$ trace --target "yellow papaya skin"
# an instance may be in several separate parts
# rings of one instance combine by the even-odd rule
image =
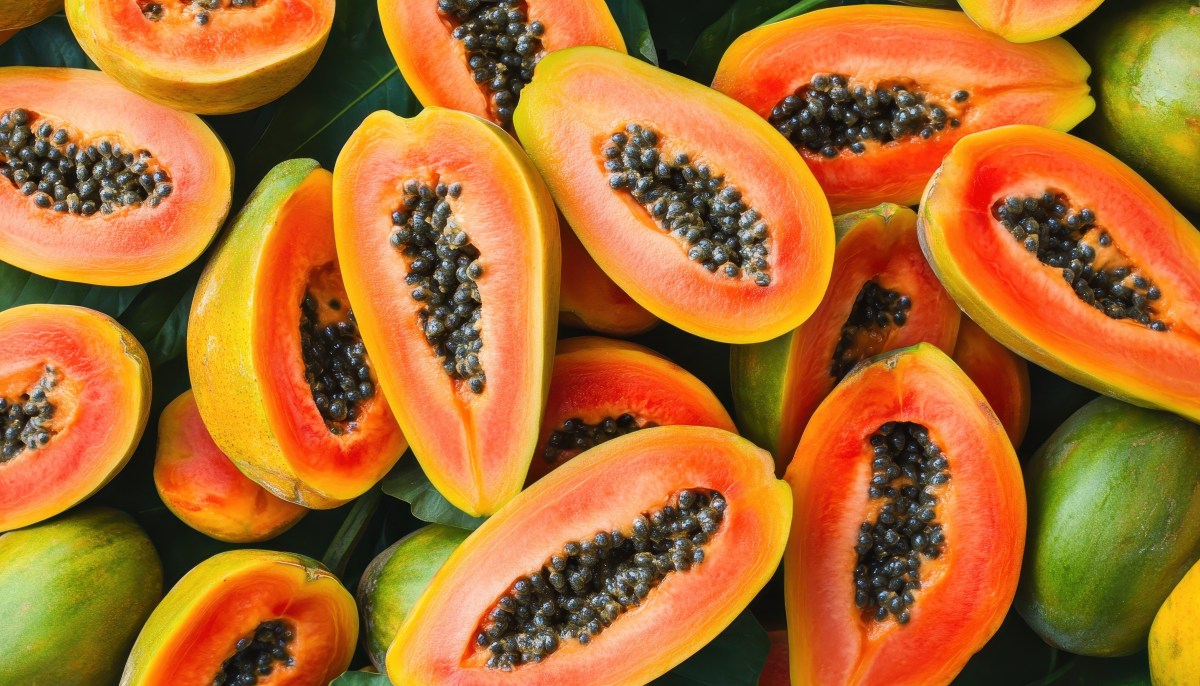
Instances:
[[[982,28],[1015,43],[1027,43],[1055,37],[1070,29],[1084,19],[1102,4],[1103,0],[959,0],[960,6],[973,21]]]
[[[1200,563],[1196,563],[1177,585],[1157,612],[1151,627],[1148,646],[1151,679],[1154,686],[1190,686],[1200,682],[1200,627],[1195,620],[1195,613],[1200,604]]]
[[[0,44],[12,33],[8,31],[27,27],[37,23],[63,9],[63,0],[0,0]]]

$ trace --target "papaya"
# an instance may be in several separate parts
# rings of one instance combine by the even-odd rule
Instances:
[[[378,9],[385,38],[404,79],[423,105],[444,107],[472,113],[510,130],[514,109],[525,86],[532,80],[535,67],[545,54],[568,47],[594,45],[625,52],[624,40],[605,0],[500,0],[489,2],[462,0],[431,2],[424,0],[378,0]]]
[[[560,341],[557,347],[547,404],[542,420],[536,451],[526,483],[532,483],[584,451],[611,439],[649,427],[677,425],[709,426],[736,433],[736,427],[720,401],[705,384],[686,370],[650,349],[632,343],[596,337],[578,337]]]
[[[187,334],[188,361],[195,402],[214,443],[240,471],[276,497],[310,508],[332,508],[362,494],[387,473],[405,450],[405,440],[380,392],[374,359],[367,353],[343,284],[334,241],[331,174],[314,161],[300,159],[280,163],[265,176],[245,204],[202,273],[193,299]]]
[[[239,543],[264,541],[282,533],[296,523],[309,511],[305,508],[277,498],[241,473],[216,445],[202,422],[193,394],[190,389],[168,404],[160,415],[153,475],[156,491],[169,510],[192,528],[218,540]]]
[[[834,238],[828,204],[799,155],[766,124],[740,104],[706,87],[623,54],[597,47],[576,47],[543,57],[513,116],[516,134],[541,172],[566,219],[596,263],[639,304],[668,323],[693,334],[722,342],[750,343],[771,339],[799,325],[813,312],[828,281],[832,263]]]
[[[63,9],[63,0],[0,0],[0,44],[6,38],[5,34],[10,29],[14,31],[35,24]]]
[[[1028,428],[1031,400],[1029,373],[1027,362],[993,339],[969,318],[962,318],[952,357],[954,361],[978,387],[1005,428],[1014,447],[1019,447]]]
[[[1103,0],[958,0],[965,14],[981,28],[1014,43],[1029,43],[1058,36],[1079,23],[1100,6]]]
[[[10,186],[13,192],[0,193],[0,260],[49,278],[110,286],[138,285],[173,274],[199,257],[215,236],[230,209],[233,173],[232,161],[225,146],[200,118],[163,107],[125,90],[119,83],[94,70],[39,67],[4,67],[0,69],[0,89],[7,103],[0,115],[0,187]]]
[[[608,277],[590,256],[574,233],[560,216],[562,260],[559,312],[560,325],[582,328],[612,336],[631,336],[646,332],[659,323],[659,319],[639,305]]]
[[[0,535],[0,611],[5,619],[0,625],[0,683],[25,686],[112,686],[119,677],[126,656],[137,634],[162,595],[162,569],[156,550],[142,529],[126,513],[108,508],[81,509],[49,521]]]
[[[304,686],[324,686],[348,668],[357,642],[358,613],[353,598],[336,577],[316,561],[298,554],[245,549],[222,552],[200,563],[181,578],[152,613],[141,630],[125,664],[119,686],[159,686],[165,684],[251,684],[260,682]]]
[[[977,388],[944,352],[927,343],[881,355],[851,372],[818,407],[806,428],[786,473],[797,503],[784,568],[792,683],[798,684],[909,685],[947,685],[1000,627],[1016,592],[1025,535],[1026,509],[1020,466],[1005,431]]]
[[[383,551],[369,564],[360,581],[356,596],[362,616],[362,642],[372,663],[377,670],[384,670],[386,651],[406,617],[429,585],[437,571],[468,535],[470,531],[432,523],[409,534]]]
[[[859,362],[884,352],[928,341],[949,354],[954,349],[961,311],[941,286],[922,255],[916,232],[916,213],[905,207],[884,203],[874,209],[846,214],[834,219],[838,240],[831,283],[815,313],[800,328],[768,342],[745,346],[734,346],[731,352],[731,383],[739,424],[745,436],[776,455],[778,473],[783,473],[813,412],[834,387]]]
[[[1200,233],[1143,179],[1108,153],[1068,134],[1031,126],[1012,126],[971,134],[954,147],[928,186],[921,204],[919,226],[922,248],[941,281],[968,316],[1009,349],[1070,381],[1136,404],[1154,406],[1200,420],[1200,334],[1193,322],[1200,314]]]
[[[1186,686],[1200,682],[1200,654],[1196,647],[1200,642],[1194,617],[1195,609],[1200,603],[1200,568],[1200,564],[1195,564],[1172,591],[1156,614],[1151,627],[1148,645],[1150,671],[1153,684],[1157,686]]]
[[[1108,657],[1131,654],[1144,649],[1157,610],[1200,555],[1200,426],[1168,413],[1131,406],[1102,396],[1077,411],[1041,446],[1027,467],[1030,524],[1027,553],[1015,607],[1023,618],[1048,644],[1077,654]]]
[[[522,492],[474,531],[446,561],[399,629],[386,656],[387,674],[393,683],[481,684],[638,685],[654,680],[704,645],[732,622],[773,575],[786,542],[792,501],[786,485],[774,478],[771,456],[742,438],[712,427],[673,426],[650,428],[606,442],[577,457]]]
[[[336,0],[189,0],[182,2],[103,0],[70,0],[65,6],[67,21],[80,46],[97,66],[132,91],[171,108],[199,114],[228,114],[249,110],[275,100],[299,84],[316,64],[331,30]]]
[[[788,636],[786,630],[768,631],[770,646],[764,666],[758,681],[758,686],[790,686],[789,656],[788,645]]]
[[[11,30],[0,30],[0,45],[4,44],[8,39],[15,35],[17,31],[15,28]]]
[[[548,385],[557,325],[560,248],[556,208],[532,164],[508,133],[473,115],[431,106],[409,120],[382,110],[367,117],[342,149],[335,168],[334,203],[338,254],[345,268],[347,293],[358,309],[363,339],[375,355],[381,387],[409,441],[415,456],[430,481],[453,505],[475,516],[493,513],[522,487],[534,449]]]
[[[1091,67],[1061,38],[1020,46],[979,28],[959,11],[877,4],[828,8],[751,30],[735,40],[721,59],[713,84],[757,113],[793,143],[817,178],[836,214],[871,207],[883,201],[916,206],[924,187],[945,154],[967,133],[1020,122],[1067,131],[1091,114],[1095,107],[1087,82]]]
[[[0,311],[0,348],[6,352],[0,363],[0,532],[27,526],[66,511],[102,488],[127,464],[145,429],[150,407],[151,383],[148,356],[133,335],[108,316],[81,306],[32,304]]]

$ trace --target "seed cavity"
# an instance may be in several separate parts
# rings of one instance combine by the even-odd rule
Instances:
[[[536,572],[519,578],[487,613],[476,636],[476,645],[489,653],[487,668],[509,671],[521,665],[540,662],[569,640],[585,645],[627,611],[641,604],[669,574],[686,571],[704,561],[706,547],[721,527],[727,504],[721,493],[702,489],[683,490],[660,509],[639,515],[625,531],[598,532],[590,539],[568,542]]]
[[[851,81],[847,76],[838,74],[817,74],[807,83],[779,101],[767,119],[796,146],[832,159],[846,148],[857,154],[864,154],[872,141],[881,144],[904,140],[912,136],[928,139],[948,127],[959,127],[970,94],[963,90],[954,91],[949,98],[954,104],[937,102],[931,95],[921,91],[916,83],[882,83],[873,87]]]
[[[221,670],[213,677],[212,686],[245,686],[257,684],[261,678],[268,677],[277,667],[294,665],[295,660],[288,647],[295,637],[294,629],[289,622],[278,618],[260,623],[253,633],[238,640],[234,647],[236,652],[221,664]]]
[[[868,439],[873,451],[872,476],[868,489],[870,501],[884,501],[872,520],[862,522],[855,544],[857,563],[854,573],[855,602],[857,607],[881,623],[891,618],[903,625],[910,620],[916,592],[921,588],[920,568],[923,559],[938,559],[946,544],[942,526],[937,520],[937,490],[950,480],[948,460],[930,438],[928,429],[920,424],[903,422],[888,422]]]
[[[545,461],[552,464],[562,461],[590,448],[615,438],[646,428],[657,426],[654,422],[640,422],[634,414],[625,413],[615,417],[608,417],[594,424],[590,424],[579,418],[571,418],[564,421],[559,429],[553,431],[544,452]]]
[[[769,236],[768,226],[759,213],[748,205],[739,189],[704,163],[696,162],[686,153],[669,154],[662,149],[662,137],[654,130],[631,122],[621,131],[614,133],[602,151],[605,168],[610,174],[610,187],[614,190],[627,192],[650,213],[660,227],[680,240],[690,261],[699,262],[709,272],[722,272],[727,278],[749,277],[762,288],[770,284],[767,240]]]
[[[16,108],[0,114],[0,175],[39,208],[89,217],[97,213],[109,214],[123,207],[156,207],[173,192],[170,174],[147,149],[124,149],[119,143],[106,139],[85,144],[79,134],[24,109]]]
[[[865,282],[859,291],[849,316],[843,325],[830,368],[830,375],[839,382],[861,361],[883,352],[889,328],[905,326],[912,303],[910,297],[883,287],[873,279]]]
[[[3,430],[0,446],[0,464],[13,459],[26,450],[33,451],[45,446],[56,433],[47,424],[53,417],[56,409],[48,395],[57,383],[58,374],[54,368],[46,366],[42,377],[28,393],[22,393],[16,398],[0,397],[0,426]]]
[[[1040,196],[1009,196],[993,205],[992,214],[1007,231],[1043,264],[1061,271],[1062,278],[1069,284],[1078,298],[1113,319],[1134,321],[1155,331],[1164,332],[1171,328],[1160,317],[1155,303],[1163,297],[1160,288],[1121,250],[1107,230],[1098,225],[1095,213],[1089,208],[1074,209],[1065,194],[1048,190]]]
[[[323,319],[318,298],[309,292],[301,303],[299,324],[301,352],[305,370],[305,378],[310,388],[314,402],[330,433],[337,435],[353,430],[363,402],[375,396],[375,386],[371,379],[370,362],[352,311],[347,308],[343,315],[341,302],[335,299],[326,303],[328,315]]]
[[[221,0],[183,0],[177,3],[167,2],[147,2],[143,0],[139,0],[139,6],[144,17],[150,21],[157,22],[162,20],[168,8],[177,4],[182,13],[191,15],[193,22],[200,26],[207,26],[211,20],[211,13],[233,9],[252,8],[257,6],[259,0],[229,0],[225,3]]]

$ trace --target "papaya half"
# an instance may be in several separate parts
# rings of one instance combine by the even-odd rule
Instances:
[[[1031,126],[1012,126],[973,134],[956,144],[925,191],[918,223],[923,250],[941,281],[965,312],[994,338],[1022,356],[1082,386],[1138,404],[1155,406],[1200,420],[1200,278],[1200,233],[1143,179],[1108,153],[1068,134]]]
[[[1000,627],[1017,589],[1027,516],[1020,465],[1006,433],[980,392],[946,355],[928,343],[885,354],[851,372],[822,403],[809,421],[786,475],[797,503],[784,567],[792,682],[798,684],[895,685],[932,686],[948,684]]]
[[[5,39],[9,29],[14,30],[23,28],[37,23],[63,9],[63,0],[0,0],[0,44]]]
[[[735,435],[712,427],[654,427],[615,439],[584,453],[517,495],[469,536],[444,564],[401,627],[386,655],[387,674],[393,683],[484,684],[641,685],[666,672],[708,642],[737,617],[773,574],[786,542],[791,506],[789,489],[774,478],[771,456]]]
[[[316,64],[332,27],[336,0],[189,0],[182,2],[107,0],[69,0],[65,7],[70,28],[89,59],[131,91],[169,107],[199,114],[228,114],[249,110],[273,101],[298,85]]]
[[[731,352],[731,387],[742,433],[777,456],[777,472],[783,473],[813,412],[839,381],[859,362],[890,350],[928,341],[947,353],[953,351],[960,320],[959,308],[941,286],[922,254],[916,232],[916,213],[905,207],[887,204],[835,218],[835,228],[838,238],[831,281],[816,312],[799,328],[771,341],[747,346],[735,346]]]
[[[1014,43],[1027,43],[1058,36],[1079,23],[1100,6],[1103,0],[958,0],[965,13],[981,28]]]
[[[548,385],[557,320],[560,250],[557,215],[548,191],[527,157],[504,130],[474,115],[430,106],[409,120],[383,111],[368,116],[342,149],[335,168],[334,201],[338,254],[345,270],[347,291],[358,312],[363,338],[374,357],[383,390],[421,466],[433,485],[455,506],[475,516],[492,513],[521,489],[534,448]]]
[[[990,337],[985,331],[968,318],[963,317],[961,321],[952,357],[954,361],[978,387],[1003,425],[1014,447],[1019,447],[1024,437],[1029,421],[1031,401],[1030,379],[1027,362]]]
[[[830,275],[834,238],[827,203],[799,155],[764,122],[736,102],[712,90],[621,53],[596,47],[577,47],[545,56],[516,109],[515,131],[543,175],[560,209],[593,259],[623,289],[652,314],[692,334],[723,342],[749,343],[770,339],[798,326],[814,311]]]
[[[0,191],[0,260],[49,278],[111,286],[138,285],[173,274],[199,257],[215,236],[230,209],[233,178],[232,161],[223,143],[199,117],[171,110],[125,90],[117,82],[94,70],[39,67],[4,67],[0,69]]]
[[[560,217],[562,260],[559,311],[560,325],[577,327],[612,336],[631,336],[648,331],[659,323],[659,319],[639,305],[607,276],[591,257],[565,221]]]
[[[1196,609],[1200,604],[1200,564],[1196,564],[1184,577],[1171,592],[1155,615],[1148,642],[1150,671],[1153,684],[1157,686],[1186,686],[1200,682],[1200,653],[1195,649],[1200,643],[1197,626],[1193,619]]]
[[[378,388],[376,363],[365,347],[344,287],[334,241],[331,174],[312,160],[292,160],[278,164],[261,181],[222,240],[200,278],[192,304],[187,335],[189,371],[198,410],[216,446],[248,477],[277,497],[310,508],[331,508],[359,496],[386,474],[405,450],[405,440]]]
[[[125,665],[119,686],[205,685],[224,686],[259,683],[293,686],[324,686],[348,668],[357,642],[358,613],[352,596],[331,573],[310,557],[288,553],[241,549],[217,554],[196,566],[181,578],[152,613],[141,630]]]
[[[97,492],[126,465],[140,439],[149,416],[151,387],[150,368],[146,353],[136,339],[116,321],[97,311],[75,306],[33,304],[0,311],[0,349],[6,351],[0,363],[0,532],[20,528],[62,513]]]
[[[1091,114],[1095,106],[1087,83],[1090,67],[1065,40],[1055,39],[1020,46],[980,29],[959,11],[877,4],[823,9],[749,31],[734,41],[723,57],[712,85],[763,117],[798,149],[824,190],[835,213],[869,208],[883,201],[916,206],[925,185],[951,147],[966,134],[1007,124],[1022,123],[1068,130]]]

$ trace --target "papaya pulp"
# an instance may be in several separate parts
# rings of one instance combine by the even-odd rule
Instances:
[[[1027,429],[1030,415],[1031,395],[1028,365],[1024,359],[1016,355],[995,340],[968,318],[962,318],[952,357],[954,361],[978,387],[1003,425],[1014,447],[1019,447]]]
[[[786,474],[797,505],[784,567],[792,682],[797,684],[922,685],[947,684],[998,629],[1012,601],[1019,577],[1026,522],[1025,500],[1020,465],[1002,426],[976,387],[945,354],[927,343],[883,355],[849,373],[813,414]]]
[[[455,506],[473,515],[491,514],[521,489],[535,445],[549,380],[556,326],[560,254],[557,214],[548,192],[528,158],[503,129],[466,113],[430,107],[408,120],[383,111],[369,115],[343,148],[335,168],[334,203],[338,250],[351,302],[356,304],[362,335],[378,369],[380,384],[424,471],[434,486]]]
[[[1027,43],[1058,36],[1077,24],[1099,7],[1104,0],[1039,0],[1032,2],[1025,0],[961,0],[960,4],[964,12],[980,27],[1015,43]]]
[[[631,336],[648,331],[660,322],[658,318],[639,305],[608,277],[588,254],[565,220],[560,217],[562,261],[559,313],[560,325],[577,327],[612,336]]]

